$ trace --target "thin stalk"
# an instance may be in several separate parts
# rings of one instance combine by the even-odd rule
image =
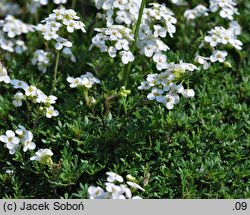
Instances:
[[[57,51],[56,62],[54,70],[53,82],[51,92],[52,94],[54,92],[57,82],[57,78],[58,66],[60,57],[60,53],[61,52]]]
[[[72,7],[70,7],[74,10],[75,10],[76,0],[72,0]]]
[[[142,1],[139,12],[138,19],[136,25],[136,27],[134,33],[134,40],[132,44],[132,48],[131,50],[134,55],[134,53],[136,48],[136,44],[139,32],[139,28],[141,23],[143,12],[144,9],[146,4],[146,0],[142,0]],[[131,63],[130,63],[126,65],[124,69],[124,77],[123,75],[124,84],[125,88],[127,85],[128,79],[131,68]]]

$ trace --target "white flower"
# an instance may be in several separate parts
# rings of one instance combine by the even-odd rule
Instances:
[[[82,80],[83,79],[79,78],[68,77],[67,80],[70,84],[70,85],[71,88],[75,88],[80,85],[80,84]]]
[[[23,146],[23,150],[25,153],[28,149],[33,150],[36,148],[36,145],[33,141],[32,143],[33,135],[30,131],[27,131],[25,135],[24,134],[24,139],[22,140]]]
[[[122,188],[119,186],[109,182],[107,182],[105,183],[107,192],[112,193],[120,193],[121,195],[122,191]]]
[[[107,172],[106,174],[108,175],[107,180],[109,182],[113,182],[111,183],[118,181],[119,182],[123,182],[124,181],[122,177],[119,175],[113,172]]]
[[[133,62],[135,58],[131,51],[121,51],[120,54],[122,56],[122,60],[123,64],[128,64],[129,62]]]
[[[209,68],[210,67],[210,63],[209,62],[210,58],[197,55],[195,58],[195,61],[202,65],[203,65],[203,67],[205,70]]]
[[[51,164],[52,160],[51,162],[51,157],[53,154],[53,152],[49,149],[40,149],[35,153],[36,155],[31,157],[30,160],[34,160],[39,162],[42,163],[47,164]]]
[[[207,8],[204,6],[200,4],[201,5],[198,5],[194,8],[190,10],[186,10],[184,13],[184,17],[189,20],[192,19],[194,19],[198,17],[204,16],[208,16],[208,8]]]
[[[144,191],[145,191],[141,186],[133,182],[129,181],[126,183],[135,189],[138,189]]]
[[[162,95],[164,91],[164,90],[156,88],[153,88],[150,94],[148,94],[147,98],[150,100],[154,100],[155,98],[157,102],[161,102],[163,101],[163,97]]]
[[[26,90],[24,89],[28,88],[28,84],[25,82],[20,80],[14,79],[13,78],[10,82],[11,85],[16,89],[21,89]]]
[[[10,77],[8,76],[6,68],[2,65],[1,61],[0,63],[0,82],[2,82],[9,83],[10,81]]]
[[[10,130],[7,130],[6,133],[6,135],[1,135],[0,137],[0,141],[4,143],[5,143],[5,147],[9,149],[9,153],[12,154],[14,154],[15,153],[17,148],[18,148],[18,143],[19,145],[20,139],[17,137],[16,137],[14,132]]]
[[[169,94],[168,93],[165,97],[164,95],[163,102],[161,103],[165,104],[166,108],[170,110],[173,109],[175,102],[176,101],[174,96],[173,96]]]
[[[72,43],[66,39],[61,37],[57,37],[56,40],[57,44],[56,42],[55,48],[58,50],[61,50],[64,46],[67,47],[71,47],[72,45]]]
[[[60,115],[58,114],[60,113],[56,110],[55,110],[53,106],[49,106],[51,107],[47,107],[46,110],[46,117],[49,118],[56,116]]]
[[[48,52],[46,52],[40,49],[39,49],[35,51],[33,55],[32,62],[33,65],[38,65],[38,69],[44,73],[47,71],[47,68],[50,64],[50,58],[48,58],[52,55]]]
[[[109,196],[108,195],[101,187],[97,186],[98,187],[93,186],[89,186],[88,191],[89,200],[90,199],[105,199]]]
[[[35,97],[38,93],[38,89],[34,86],[31,85],[29,86],[25,89],[25,95],[28,96]]]
[[[182,95],[186,98],[194,97],[195,95],[195,93],[193,89],[185,89],[182,93]]]
[[[226,56],[229,54],[225,51],[222,51],[217,50],[213,51],[213,53],[210,57],[210,61],[213,62],[219,61],[220,62],[224,62],[226,58]]]
[[[51,104],[55,104],[57,99],[58,98],[52,95],[48,96],[47,96],[44,94],[40,94],[37,98],[37,102],[40,103]]]
[[[13,104],[15,107],[19,107],[22,106],[22,101],[24,97],[24,94],[20,92],[17,92],[14,96]]]

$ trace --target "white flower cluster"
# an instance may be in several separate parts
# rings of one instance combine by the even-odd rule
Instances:
[[[197,54],[195,58],[195,61],[203,66],[204,69],[208,69],[212,63],[219,61],[220,63],[225,62],[226,58],[227,54],[228,55],[227,51],[223,50],[222,51],[218,50],[217,49],[218,46],[223,45],[229,45],[235,48],[236,49],[241,50],[242,48],[241,46],[243,45],[241,41],[237,39],[237,34],[238,36],[241,32],[241,28],[237,21],[232,21],[229,28],[227,29],[221,26],[217,26],[209,31],[207,36],[205,36],[204,42],[199,47],[203,47],[205,43],[209,45],[213,50],[212,56],[208,57],[201,56]]]
[[[1,0],[0,5],[0,16],[4,16],[8,14],[9,15],[17,15],[21,13],[20,7],[19,4],[11,2],[12,3],[5,1],[7,0]]]
[[[1,20],[0,23],[1,28],[2,26],[2,31],[6,33],[7,34],[9,38],[13,38],[17,36],[18,35],[25,34],[29,32],[33,32],[34,31],[34,27],[31,25],[23,23],[21,20],[17,19],[14,17],[10,15],[7,15],[4,20]]]
[[[130,50],[130,46],[133,40],[134,35],[132,33],[130,29],[125,27],[121,25],[113,25],[106,28],[98,28],[94,29],[98,32],[99,32],[96,36],[92,38],[92,44],[90,48],[90,49],[95,46],[99,48],[102,52],[108,52],[111,58],[112,57],[113,58],[117,56],[117,51],[121,57],[123,63],[126,64],[130,62],[134,61],[134,56]]]
[[[137,20],[140,7],[141,3],[141,0],[95,0],[95,4],[97,8],[98,9],[102,9],[106,12],[104,16],[105,19],[106,17],[107,25],[107,26],[111,26],[115,23],[119,24],[123,24],[123,23],[129,26],[135,22]]]
[[[173,13],[164,5],[161,5],[157,3],[152,3],[152,8],[145,8],[142,18],[142,22],[140,26],[138,38],[137,42],[137,46],[140,50],[140,54],[143,54],[151,58],[152,56],[158,70],[167,69],[167,56],[162,53],[170,48],[163,42],[162,38],[165,38],[169,34],[171,38],[177,29],[174,25],[178,21],[173,17]]]
[[[60,50],[64,47],[71,47],[72,43],[68,40],[64,38],[59,35],[59,32],[62,27],[65,27],[68,33],[72,33],[76,30],[82,30],[82,32],[86,32],[84,27],[85,27],[84,23],[80,21],[79,22],[80,17],[78,17],[75,11],[71,9],[67,9],[61,8],[62,9],[57,9],[53,10],[53,13],[51,14],[45,20],[41,21],[46,23],[44,24],[40,24],[36,27],[38,31],[41,31],[43,35],[45,40],[52,40],[52,39],[56,40],[56,42],[55,49]]]
[[[243,49],[242,48],[241,46],[243,45],[241,41],[239,40],[237,40],[237,36],[232,28],[226,29],[224,27],[220,26],[216,26],[215,28],[210,30],[208,33],[209,35],[205,37],[205,42],[209,43],[211,47],[215,47],[220,44],[226,45],[229,44],[235,48],[239,50]]]
[[[19,39],[15,40],[14,38],[23,34],[27,34],[29,32],[33,32],[34,30],[34,26],[27,24],[24,23],[20,20],[10,15],[7,15],[4,20],[0,20],[0,47],[4,50],[10,52],[14,52],[14,51],[18,54],[22,53],[27,49],[23,41]]]
[[[208,16],[208,10],[209,12],[208,8],[207,8],[203,5],[200,4],[195,7],[195,8],[187,10],[184,13],[184,17],[188,20],[196,19],[196,18],[204,16]]]
[[[47,70],[47,67],[50,66],[50,59],[52,56],[52,54],[48,52],[46,52],[40,49],[39,49],[35,51],[33,55],[32,62],[33,65],[37,65],[38,66],[38,70],[43,72],[44,74]]]
[[[52,95],[48,96],[46,95],[40,90],[34,86],[32,85],[29,86],[26,82],[20,80],[14,79],[10,81],[10,84],[16,89],[20,89],[24,90],[24,94],[21,92],[20,91],[15,94],[14,97],[13,103],[15,107],[19,107],[22,106],[22,101],[26,99],[27,99],[35,103],[43,104],[44,106],[43,108],[42,105],[40,109],[41,111],[45,110],[45,114],[47,118],[49,118],[60,115],[59,114],[59,113],[56,109],[55,111],[54,107],[51,105],[56,103],[57,97],[56,97]]]
[[[190,71],[191,72],[198,68],[193,64],[185,63],[180,62],[179,64],[169,63],[166,71],[162,73],[158,74],[151,74],[147,75],[147,77],[146,81],[142,82],[140,87],[139,85],[138,89],[141,90],[151,90],[151,92],[146,96],[150,100],[155,100],[160,103],[164,104],[164,105],[168,110],[173,109],[175,104],[179,103],[180,97],[179,99],[179,94],[182,94],[185,98],[194,97],[195,93],[192,89],[184,89],[183,85],[176,83],[180,81],[180,77],[186,73],[186,71]]]
[[[2,82],[9,83],[10,81],[10,77],[9,77],[6,69],[2,64],[0,61],[0,82]]]
[[[210,5],[210,8],[211,12],[217,12],[219,9],[220,11],[219,13],[221,17],[226,19],[233,20],[233,15],[235,14],[239,15],[238,10],[236,7],[236,2],[232,0],[211,0],[209,1]]]
[[[128,179],[127,184],[124,183],[124,179],[119,175],[113,172],[107,172],[108,177],[107,178],[107,182],[105,183],[105,187],[106,191],[100,187],[90,186],[88,189],[88,194],[90,199],[141,199],[141,197],[137,196],[132,197],[132,193],[137,190],[139,190],[144,191],[144,190],[141,186],[134,182],[134,178],[132,176],[128,175],[126,178]]]
[[[87,72],[87,73],[81,76],[76,78],[70,77],[67,78],[67,80],[70,84],[71,89],[72,88],[83,87],[88,89],[92,87],[95,83],[100,83],[100,80],[93,76],[94,75],[90,72]]]
[[[17,150],[20,146],[20,142],[23,149],[24,153],[25,152],[28,150],[34,150],[36,147],[36,145],[33,141],[32,143],[33,138],[33,135],[31,131],[24,129],[26,128],[21,125],[18,125],[19,128],[15,131],[9,130],[6,131],[6,135],[1,135],[0,137],[0,141],[6,144],[4,146],[9,149],[9,153],[11,154],[15,154]],[[17,133],[17,137],[16,135]]]

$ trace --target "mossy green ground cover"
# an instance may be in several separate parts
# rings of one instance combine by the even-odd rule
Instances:
[[[119,61],[111,59],[97,50],[89,52],[88,48],[93,34],[94,15],[95,11],[92,6],[88,6],[91,11],[83,19],[88,30],[86,35],[79,34],[74,35],[75,46],[74,51],[79,62],[74,64],[61,61],[58,85],[54,94],[58,97],[56,108],[61,114],[57,117],[50,119],[38,116],[35,106],[25,104],[19,108],[15,108],[12,104],[12,97],[15,91],[8,85],[0,84],[0,133],[4,134],[7,129],[16,129],[18,124],[22,124],[34,133],[34,139],[38,148],[50,148],[54,151],[53,160],[59,166],[52,172],[48,167],[29,161],[31,153],[25,154],[21,151],[12,156],[1,144],[0,157],[0,198],[87,198],[87,189],[89,185],[101,183],[106,177],[105,173],[110,170],[124,176],[129,173],[138,179],[146,191],[140,195],[145,198],[250,198],[250,140],[249,131],[250,121],[249,117],[250,87],[249,83],[250,61],[250,27],[250,4],[247,0],[239,4],[240,14],[237,18],[242,27],[243,31],[240,38],[243,43],[243,51],[239,52],[234,50],[229,51],[232,68],[228,68],[220,64],[216,64],[206,71],[202,70],[194,72],[189,83],[196,93],[195,98],[188,100],[182,99],[171,112],[159,104],[146,101],[146,95],[138,91],[137,87],[146,75],[155,71],[155,66],[144,58],[140,58],[134,62],[127,89],[131,89],[131,94],[126,98],[110,98],[116,93],[110,89],[117,90],[123,85],[119,78],[119,73],[125,66]],[[42,75],[30,62],[32,52],[21,56],[11,56],[9,60],[4,62],[11,77],[19,78],[37,86],[45,92],[50,93],[53,67],[46,75]],[[176,61],[180,59],[191,61],[199,43],[199,35],[194,34],[202,29],[202,23],[198,29],[188,26],[182,17],[178,22],[176,36],[168,43],[172,50],[168,54],[169,60]],[[65,79],[69,76],[81,76],[86,71],[91,71],[103,82],[90,92],[97,98],[97,104],[92,108],[88,108],[80,94],[75,90],[70,88]],[[34,50],[39,47],[39,36],[29,35],[29,46],[33,46]],[[5,174],[6,169],[14,170],[14,174]],[[206,29],[214,23],[210,20]],[[191,1],[195,6],[197,1]],[[1,52],[1,57],[6,53]]]

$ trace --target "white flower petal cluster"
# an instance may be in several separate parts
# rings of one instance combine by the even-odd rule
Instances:
[[[218,10],[220,11],[219,14],[222,18],[230,20],[233,20],[233,15],[235,14],[239,15],[238,10],[236,7],[236,2],[232,0],[210,0],[209,2],[210,4],[209,9],[210,7],[211,12],[217,12]]]
[[[210,59],[209,57],[204,57],[197,54],[195,58],[195,62],[200,63],[198,64],[202,65],[203,69],[205,69],[205,70],[209,68],[211,66]]]
[[[34,150],[36,147],[36,145],[33,141],[32,143],[33,137],[33,135],[31,131],[24,129],[26,128],[21,125],[18,125],[19,128],[15,131],[9,130],[6,131],[6,135],[1,135],[0,137],[0,141],[4,143],[5,143],[5,147],[9,149],[9,153],[11,154],[15,154],[17,150],[20,146],[20,142],[23,149],[24,153],[25,152],[28,150]],[[17,133],[17,137],[16,135]]]
[[[33,65],[37,65],[38,66],[38,70],[42,72],[43,73],[45,73],[47,71],[47,67],[50,66],[51,62],[51,60],[50,60],[52,56],[53,55],[49,52],[46,52],[40,49],[39,49],[35,51],[33,55],[32,62]]]
[[[22,101],[27,99],[28,100],[33,101],[31,102],[41,104],[45,107],[41,107],[42,111],[45,108],[46,112],[45,114],[47,118],[49,118],[60,115],[59,114],[59,113],[56,109],[55,111],[54,107],[51,105],[56,103],[57,97],[56,97],[52,95],[48,96],[44,94],[41,90],[36,87],[32,85],[29,85],[25,82],[20,80],[14,79],[10,81],[10,84],[16,89],[21,89],[25,92],[24,93],[20,92],[17,92],[14,96],[13,105],[17,107],[22,106]]]
[[[195,19],[199,17],[206,16],[208,16],[208,11],[210,10],[203,5],[200,4],[195,7],[195,8],[187,10],[184,12],[184,16],[187,20],[191,20]]]
[[[212,55],[210,57],[210,61],[213,63],[217,61],[221,62],[221,63],[225,61],[226,57],[228,54],[226,51],[214,50]]]
[[[160,71],[167,68],[167,56],[162,53],[170,49],[163,41],[162,38],[165,38],[168,34],[172,38],[177,28],[173,25],[177,23],[177,19],[173,17],[173,13],[163,4],[153,3],[151,8],[145,8],[143,14],[142,18],[142,22],[139,29],[139,33],[137,43],[137,47],[140,51],[140,54],[143,54],[148,57],[153,57],[153,60],[156,64],[157,69]]]
[[[26,128],[21,125],[18,125],[19,129],[16,130],[16,134],[18,134],[18,138],[20,139],[20,143],[21,143],[23,147],[23,151],[26,152],[28,150],[34,150],[36,147],[36,145],[33,141],[32,143],[33,137],[33,135],[31,131],[27,130],[26,129]]]
[[[241,41],[237,39],[237,36],[232,29],[233,28],[225,29],[224,27],[220,26],[216,26],[215,28],[210,30],[208,33],[209,35],[205,37],[205,42],[209,43],[211,47],[215,47],[220,44],[226,45],[229,44],[235,48],[239,50],[243,49],[242,48],[241,46],[243,45]]]
[[[80,30],[85,33],[86,32],[84,23],[79,20],[80,18],[76,13],[74,10],[70,9],[60,8],[62,9],[57,9],[53,10],[53,13],[51,14],[45,20],[41,21],[46,23],[44,24],[38,24],[36,28],[37,30],[42,32],[42,36],[43,35],[45,40],[50,40],[54,39],[56,42],[55,49],[60,50],[64,47],[71,47],[72,43],[68,40],[64,38],[59,35],[59,32],[61,28],[66,28],[66,29],[68,33],[72,33],[76,30]]]
[[[123,64],[134,61],[134,56],[130,50],[130,46],[133,40],[134,35],[133,35],[131,30],[121,25],[113,25],[106,28],[96,28],[95,30],[98,32],[97,35],[92,38],[92,44],[90,48],[97,46],[102,52],[108,52],[109,56],[113,58],[117,57],[118,52],[121,57]]]
[[[178,94],[182,94],[185,98],[194,97],[195,93],[192,89],[186,89],[181,85],[183,84],[178,84],[181,75],[182,75],[188,71],[191,72],[197,69],[195,65],[187,63],[179,62],[181,63],[177,64],[172,63],[168,64],[167,69],[165,72],[158,74],[151,74],[147,75],[146,81],[142,82],[140,86],[137,88],[140,90],[150,90],[150,93],[146,96],[150,100],[155,100],[160,103],[164,104],[165,107],[170,110],[174,108],[174,105],[178,104],[180,99]]]
[[[10,77],[9,77],[6,69],[2,64],[0,61],[0,82],[2,82],[9,83],[10,81]]]
[[[107,172],[108,177],[107,178],[107,182],[105,182],[105,190],[99,186],[95,187],[96,186],[89,186],[88,191],[88,195],[90,199],[142,199],[141,197],[137,196],[133,196],[133,192],[137,190],[139,190],[144,191],[144,190],[141,186],[136,183],[132,181],[127,181],[127,183],[124,183],[124,179],[119,175],[113,172]]]
[[[29,32],[33,32],[34,30],[34,26],[27,24],[23,23],[21,20],[17,19],[14,17],[10,15],[7,15],[4,20],[1,20],[0,23],[1,28],[2,26],[2,31],[6,33],[9,38],[13,38],[22,34],[26,34]]]
[[[95,77],[94,76],[91,72],[87,72],[87,73],[81,76],[76,78],[70,77],[67,78],[67,80],[70,84],[70,86],[71,88],[84,87],[88,89],[90,89],[93,85],[97,83],[98,85],[100,82],[100,80]]]
[[[53,156],[53,152],[49,149],[39,149],[35,154],[35,156],[32,156],[30,159],[30,160],[35,161],[37,161],[43,164],[50,164],[52,163],[51,156]]]
[[[127,26],[131,26],[129,25],[134,24],[138,17],[138,15],[141,3],[141,0],[95,0],[95,4],[98,10],[99,9],[103,9],[105,12],[104,18],[105,18],[107,22],[107,26],[110,26],[115,24],[124,24]]]
[[[20,39],[14,39],[18,36],[21,36],[22,34],[26,34],[34,31],[35,27],[31,25],[23,23],[22,21],[10,15],[7,15],[4,20],[0,20],[0,48],[6,51],[11,52],[15,52],[18,54],[22,54],[27,48],[25,45],[24,41]]]
[[[241,27],[237,21],[231,21],[231,22],[228,29],[225,29],[225,28],[221,26],[217,26],[209,31],[207,36],[205,36],[204,40],[200,46],[200,48],[207,44],[212,48],[213,52],[211,56],[207,57],[201,56],[197,53],[195,59],[196,62],[203,66],[204,69],[208,69],[212,63],[219,61],[220,63],[225,62],[226,58],[228,54],[226,51],[222,50],[218,50],[218,48],[220,48],[224,46],[229,45],[233,47],[238,50],[241,50],[243,45],[241,41],[237,39],[237,37],[241,32]]]
[[[11,130],[7,130],[6,133],[6,135],[1,135],[0,137],[0,141],[6,144],[3,146],[9,149],[9,153],[11,154],[15,154],[16,151],[19,146],[20,140],[18,137],[17,138],[15,132]]]

